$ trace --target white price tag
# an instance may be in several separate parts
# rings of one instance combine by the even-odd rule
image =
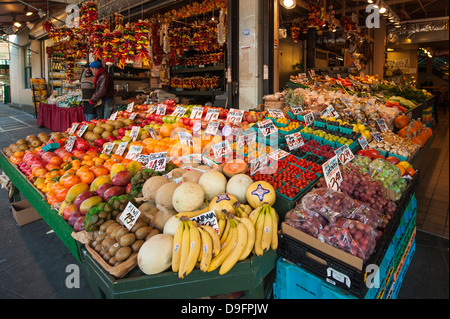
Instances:
[[[306,124],[308,126],[312,126],[314,123],[314,116],[312,112],[309,113],[304,116],[305,125]]]
[[[189,147],[193,147],[193,138],[191,134],[187,132],[179,131],[178,134],[180,139],[180,143],[188,146]]]
[[[207,114],[205,116],[205,121],[214,121],[218,119],[220,112],[220,110],[218,109],[214,109],[210,108],[209,110],[208,108]]]
[[[65,147],[66,151],[71,152],[73,149],[76,139],[76,137],[74,136],[70,136],[67,143]]]
[[[181,117],[184,116],[187,110],[187,109],[181,106],[177,106],[175,110],[174,111],[171,116],[177,117]]]
[[[334,107],[330,105],[326,109],[321,112],[321,116],[324,117],[328,118],[332,116],[336,117],[337,112],[336,114]]]
[[[374,138],[376,142],[380,142],[384,141],[384,139],[380,133],[378,132],[373,132],[371,133],[373,138]]]
[[[139,217],[141,213],[139,209],[134,206],[130,201],[120,216],[119,219],[125,226],[128,230],[131,230],[135,224]]]
[[[166,111],[166,106],[165,104],[161,104],[157,106],[156,115],[165,115]]]
[[[237,123],[241,123],[244,114],[244,110],[232,109],[230,109],[227,117],[226,122]]]
[[[132,113],[133,112],[134,104],[136,103],[132,102],[127,105],[127,110],[125,110],[129,113]]]
[[[80,123],[73,123],[73,124],[68,134],[71,135],[75,133],[77,128],[78,128],[79,124]]]
[[[353,160],[355,157],[353,153],[347,145],[346,144],[341,147],[335,150],[335,153],[339,160],[342,164],[345,164]]]
[[[300,115],[303,110],[302,106],[298,105],[295,105],[290,107],[293,114],[294,115]]]
[[[128,145],[128,142],[121,142],[118,147],[115,153],[117,155],[122,156]]]
[[[376,121],[381,132],[388,132],[389,130],[389,129],[384,119],[380,118],[379,117]]]
[[[278,130],[274,124],[270,119],[264,121],[258,122],[258,126],[264,136],[266,137],[278,131]]]
[[[336,191],[340,191],[340,186],[343,180],[341,172],[340,173],[339,162],[337,156],[334,156],[334,157],[330,159],[325,163],[322,166],[325,180],[328,188]]]
[[[149,132],[151,138],[154,139],[159,140],[158,135],[156,133],[153,129],[154,128],[148,128],[148,132]]]
[[[116,118],[118,114],[118,112],[113,112],[115,113],[112,113],[109,119],[109,120],[113,120],[113,122]]]
[[[221,233],[220,232],[216,215],[214,210],[201,214],[191,218],[190,220],[196,221],[198,224],[203,225],[211,226],[219,235]],[[227,195],[228,197],[228,194],[223,194],[223,196]]]
[[[77,133],[77,136],[80,137],[82,137],[85,132],[87,129],[88,125],[84,124],[84,126],[83,124]]]
[[[103,148],[102,153],[107,154],[107,155],[111,154],[112,151],[115,145],[114,143],[110,142],[109,143],[105,143]]]
[[[250,175],[254,175],[255,174],[264,168],[267,167],[268,162],[268,158],[267,155],[263,155],[253,160],[250,164]]]
[[[270,117],[275,118],[285,118],[285,117],[284,113],[280,110],[276,109],[268,109],[268,110]]]
[[[167,152],[162,152],[158,153],[153,153],[149,155],[149,160],[147,166],[146,164],[146,168],[152,169],[158,172],[160,172],[165,171],[166,167],[167,157]]]
[[[134,120],[136,118],[137,114],[136,112],[133,112],[129,117],[130,120]]]
[[[218,143],[211,146],[211,148],[213,151],[214,155],[216,158],[221,157],[228,153],[232,152],[232,150],[227,139],[223,141]]]
[[[366,150],[370,148],[369,145],[369,144],[367,140],[364,136],[361,136],[358,140],[358,141],[360,145],[363,150]]]
[[[191,112],[190,118],[193,119],[201,119],[203,114],[203,110],[204,108],[200,106],[194,106]]]
[[[238,148],[242,148],[246,145],[254,145],[256,144],[256,140],[257,134],[256,132],[245,135],[242,135],[238,136],[237,141],[237,146]]]
[[[215,121],[210,121],[205,131],[205,134],[214,135],[216,135],[219,127],[219,122]]]
[[[133,140],[131,141],[136,141],[139,134],[140,128],[139,126],[133,126],[132,130],[131,131],[129,137]]]
[[[289,153],[281,149],[278,149],[273,152],[269,154],[269,157],[277,161],[289,155]]]
[[[157,106],[155,105],[150,105],[147,111],[147,113],[152,114],[157,110]]]
[[[290,151],[294,150],[304,145],[304,141],[302,137],[300,132],[296,132],[296,133],[288,135],[285,136],[286,142]]]
[[[143,149],[143,146],[132,145],[129,150],[125,158],[128,159],[133,160],[137,160]]]

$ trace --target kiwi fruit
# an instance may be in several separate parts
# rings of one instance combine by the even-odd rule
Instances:
[[[146,241],[142,239],[138,239],[140,240],[136,240],[131,246],[132,252],[135,253],[139,252],[139,250],[144,243]]]
[[[114,257],[119,262],[126,260],[131,254],[132,252],[132,248],[128,246],[124,246],[126,247],[121,247],[116,253]]]
[[[145,226],[147,227],[142,227],[138,229],[135,233],[136,239],[139,240],[144,239],[153,228],[149,226]]]
[[[109,221],[105,221],[99,228],[100,231],[105,232],[108,227],[109,226],[115,222],[114,220],[107,220]]]
[[[119,242],[121,246],[130,246],[135,242],[136,238],[135,234],[133,233],[128,233],[130,234],[126,234],[121,237]]]
[[[108,251],[108,252],[111,256],[115,256],[116,252],[123,246],[118,245],[120,244],[116,242],[114,245],[112,245]]]
[[[119,242],[121,237],[126,234],[129,233],[128,229],[124,227],[121,226],[117,231],[114,237],[116,240],[117,241]]]
[[[146,223],[145,223],[141,221],[137,221],[135,225],[131,228],[130,232],[133,233],[134,233],[139,229],[143,227],[147,226]]]

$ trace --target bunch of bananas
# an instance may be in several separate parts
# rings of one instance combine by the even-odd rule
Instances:
[[[229,271],[237,262],[245,259],[252,253],[260,256],[270,248],[276,249],[278,244],[277,226],[278,222],[278,216],[275,210],[270,206],[266,204],[248,214],[243,210],[244,206],[236,208],[236,214],[223,213],[218,221],[219,234],[210,225],[201,225],[190,219],[189,214],[179,214],[180,224],[174,236],[172,259],[172,270],[177,273],[180,279],[185,278],[196,266],[203,272],[210,272],[219,268],[219,274],[223,275]]]
[[[263,204],[262,206],[258,207],[252,211],[249,217],[255,230],[256,236],[254,246],[254,253],[258,256],[262,256],[265,251],[269,250],[269,248],[276,250],[278,246],[278,215],[273,207],[267,204]]]

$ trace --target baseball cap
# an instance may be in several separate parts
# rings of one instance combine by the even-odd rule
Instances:
[[[94,61],[90,63],[90,67],[93,68],[98,69],[102,67],[102,63],[97,61]]]

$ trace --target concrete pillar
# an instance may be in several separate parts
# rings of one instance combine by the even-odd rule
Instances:
[[[375,28],[374,31],[373,59],[372,75],[378,75],[380,80],[384,78],[385,53],[386,47],[386,19],[380,19],[380,28]]]

